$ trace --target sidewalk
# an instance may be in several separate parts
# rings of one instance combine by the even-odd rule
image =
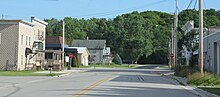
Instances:
[[[52,77],[60,77],[68,75],[74,73],[81,72],[85,72],[89,70],[77,68],[71,68],[71,70],[63,69],[65,70],[59,71],[51,71],[47,70],[43,71],[38,71],[34,73],[43,73],[50,74],[51,73],[56,74],[60,74],[62,75],[54,76]]]

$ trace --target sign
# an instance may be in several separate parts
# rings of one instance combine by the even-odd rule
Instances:
[[[174,54],[172,53],[171,52],[170,57],[174,57]]]
[[[73,54],[71,52],[69,55],[70,60],[71,59],[73,58]]]
[[[69,62],[69,58],[70,57],[66,56],[65,57],[66,62]]]

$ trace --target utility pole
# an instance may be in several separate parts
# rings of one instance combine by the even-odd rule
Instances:
[[[175,68],[174,67],[175,64],[173,63],[175,62],[174,59],[175,61],[174,52],[174,46],[175,48],[174,43],[174,31],[173,27],[174,27],[172,22],[172,29],[171,27],[172,32],[171,41],[171,55],[172,53],[171,60],[171,68]]]
[[[198,62],[199,60],[200,73],[203,74],[203,0],[199,0],[199,59]]]
[[[62,65],[61,67],[63,70],[64,66],[64,62],[65,64],[64,57],[65,57],[64,53],[65,55],[64,51],[65,37],[65,32],[64,34],[65,30],[65,25],[64,18],[62,22],[63,29],[62,33],[63,37],[62,48],[62,62],[61,66]]]
[[[178,56],[177,57],[178,47],[178,43],[177,45],[178,41],[178,36],[177,38],[178,34],[178,8],[179,10],[178,5],[178,0],[176,0],[176,10],[174,20],[175,18],[174,25],[174,68],[177,64],[177,60]]]
[[[178,11],[179,9],[178,4],[178,0],[176,0],[176,8],[175,19],[175,23],[174,21],[175,25],[174,24],[175,28],[174,26],[175,36],[175,42],[174,40],[175,44],[175,64],[174,62],[175,66],[176,66],[178,62],[177,63],[178,54],[177,56],[178,48],[178,44],[177,46],[178,40]]]

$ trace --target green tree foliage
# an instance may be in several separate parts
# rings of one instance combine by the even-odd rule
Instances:
[[[140,12],[134,11],[134,12],[118,16],[113,19],[98,18],[84,19],[79,19],[68,17],[64,18],[65,24],[65,34],[67,43],[71,46],[73,39],[86,39],[87,36],[90,39],[103,39],[107,41],[106,46],[111,47],[111,51],[115,51],[117,53],[121,56],[123,60],[132,60],[133,62],[140,61],[138,62],[155,63],[163,63],[167,60],[168,56],[168,44],[171,37],[171,29],[173,22],[173,15],[168,13],[161,12],[155,11],[150,11]],[[205,24],[204,22],[205,27],[210,26],[220,26],[220,12],[213,9],[209,9],[204,11],[204,15]],[[62,25],[61,20],[53,19],[45,19],[45,21],[49,23],[47,27],[47,35],[52,36],[62,36]],[[185,10],[179,13],[179,27],[181,27],[189,20],[195,20],[195,27],[198,27],[198,11],[194,10]],[[190,44],[188,41],[193,37],[187,37],[183,36],[183,32],[179,29],[180,33],[179,34],[179,51],[183,44]],[[195,49],[197,48],[192,48]]]

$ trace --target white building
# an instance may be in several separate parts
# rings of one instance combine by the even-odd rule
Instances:
[[[35,67],[41,67],[44,61],[44,54],[43,52],[41,53],[37,51],[41,50],[45,50],[45,31],[47,23],[34,17],[32,17],[30,22],[29,22],[22,20],[0,20],[0,70],[19,70],[32,69]],[[33,54],[27,54],[27,49],[31,50]]]
[[[70,48],[77,49],[78,58],[80,62],[80,65],[84,66],[88,66],[89,58],[89,52],[87,48],[88,47],[67,47]]]
[[[205,66],[204,65],[205,69],[206,69],[214,73],[220,74],[220,30],[218,30],[204,37],[204,64]]]

